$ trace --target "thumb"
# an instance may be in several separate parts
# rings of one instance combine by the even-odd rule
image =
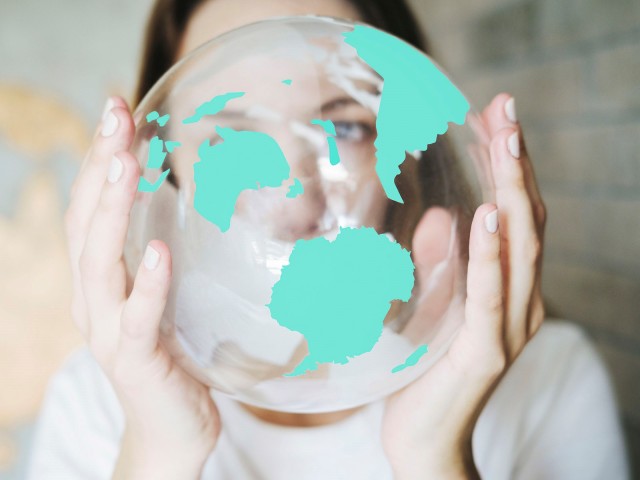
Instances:
[[[410,337],[423,338],[426,331],[431,330],[436,323],[440,320],[448,308],[454,293],[455,283],[455,263],[451,257],[454,251],[455,230],[455,222],[450,211],[440,207],[434,207],[426,211],[416,228],[412,244],[412,252],[419,289],[416,311],[402,333]]]

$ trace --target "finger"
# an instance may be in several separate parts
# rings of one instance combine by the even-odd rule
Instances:
[[[490,136],[494,136],[501,130],[505,128],[516,128],[519,133],[520,158],[524,171],[525,184],[534,208],[534,216],[539,229],[544,228],[544,224],[546,220],[546,214],[533,169],[526,147],[522,131],[518,122],[514,97],[506,93],[501,93],[494,98],[487,108],[484,109],[481,115],[488,129]]]
[[[416,270],[416,274],[419,288],[419,297],[415,312],[404,327],[402,333],[409,338],[424,338],[426,330],[430,329],[440,319],[447,309],[454,293],[454,263],[451,258],[455,243],[455,223],[450,212],[440,207],[434,207],[427,210],[416,227],[412,243],[412,255]]]
[[[129,112],[129,107],[125,100],[120,97],[110,97],[107,101],[100,120],[97,125],[93,136],[91,145],[83,159],[80,170],[71,188],[71,199],[75,198],[76,191],[81,185],[85,177],[86,169],[91,168],[91,164],[104,165],[104,162],[96,161],[96,154],[100,153],[101,149],[100,145],[118,140],[121,123],[114,109],[121,108]],[[110,114],[114,113],[115,117]],[[105,138],[110,140],[104,141]]]
[[[95,138],[72,188],[70,204],[65,217],[65,221],[72,264],[75,265],[82,251],[90,221],[97,204],[111,158],[116,152],[129,150],[134,134],[134,126],[129,110],[126,106],[117,106],[107,112],[104,122],[101,122],[102,128],[101,133]]]
[[[491,144],[491,155],[495,181],[497,205],[500,213],[503,269],[507,294],[507,312],[506,335],[507,343],[510,348],[509,354],[516,355],[524,344],[527,334],[527,320],[535,282],[538,275],[538,268],[541,251],[541,243],[533,215],[531,198],[525,184],[525,177],[523,167],[518,157],[518,148],[517,131],[513,128],[506,128],[499,131],[494,137]]]
[[[529,338],[533,337],[538,331],[545,319],[545,309],[544,302],[540,287],[540,281],[539,277],[536,281],[536,285],[534,288],[534,294],[528,318],[528,326],[527,333]]]
[[[546,211],[538,185],[532,163],[531,163],[522,130],[519,125],[517,126],[520,155],[520,159],[523,170],[525,185],[531,201],[535,219],[538,230],[543,231],[546,221]]]
[[[546,209],[536,179],[534,170],[527,151],[522,131],[517,119],[515,100],[510,94],[502,93],[495,97],[489,106],[483,111],[482,116],[491,136],[496,135],[502,128],[516,128],[519,134],[519,140],[520,160],[523,170],[525,186],[531,201],[535,223],[541,243],[543,242],[547,216]],[[534,290],[541,299],[541,260],[537,269],[536,285]],[[530,326],[530,330],[535,327]]]
[[[543,257],[542,253],[544,249],[541,246],[541,250],[536,267],[536,277],[533,289],[533,298],[531,302],[528,318],[528,337],[531,338],[539,329],[545,318],[546,312],[543,295],[542,294],[542,271]],[[544,230],[540,234],[540,239],[541,245],[543,245],[544,239]]]
[[[102,121],[98,125],[92,144],[71,189],[71,200],[65,215],[65,226],[73,286],[73,293],[71,309],[74,322],[86,339],[90,336],[87,314],[87,306],[82,290],[79,266],[79,258],[83,249],[90,220],[94,210],[108,166],[109,151],[114,152],[119,149],[128,149],[133,135],[133,128],[130,121],[123,117],[121,110],[112,112],[114,108],[125,109],[128,113],[128,107],[125,101],[117,96],[108,100],[103,113]]]
[[[108,132],[113,130],[113,120],[108,118],[110,113],[114,108],[123,108],[130,112],[129,104],[121,97],[117,96],[113,96],[108,98],[99,121],[97,125],[93,136],[93,140],[104,136],[108,136]],[[81,171],[87,164],[90,157],[91,148],[88,153],[84,158],[81,167]],[[111,122],[110,127],[105,125]]]
[[[465,304],[465,322],[461,333],[463,346],[467,349],[470,344],[474,345],[473,349],[490,358],[494,356],[496,351],[503,351],[504,303],[503,274],[502,276],[498,211],[495,205],[489,204],[483,204],[476,211],[471,228],[469,244],[469,261],[467,275],[467,296]]]
[[[160,241],[154,240],[147,247],[141,264],[136,275],[132,292],[123,309],[120,325],[120,337],[118,351],[124,364],[143,366],[153,359],[159,341],[159,328],[166,303],[171,279],[171,257],[168,247]]]
[[[487,383],[493,383],[502,373],[506,365],[506,355],[503,336],[505,314],[504,309],[504,293],[500,249],[499,216],[494,204],[483,204],[476,211],[471,228],[469,246],[469,260],[467,272],[467,295],[464,306],[464,321],[445,356],[445,364],[450,367],[445,377],[459,378],[456,382],[468,389],[480,388],[478,393],[486,391]]]
[[[126,271],[122,257],[129,224],[130,211],[136,196],[140,173],[140,169],[137,159],[129,152],[120,152],[112,157],[106,179],[90,225],[80,262],[83,291],[89,305],[100,313],[124,301],[126,290]]]
[[[494,136],[502,129],[508,127],[513,127],[517,124],[517,120],[515,108],[515,101],[513,97],[506,93],[500,93],[494,97],[488,106],[482,111],[481,116],[487,128],[490,137]]]

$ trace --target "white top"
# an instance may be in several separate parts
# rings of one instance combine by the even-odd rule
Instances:
[[[485,407],[474,430],[473,448],[476,465],[483,478],[494,480],[552,480],[629,479],[629,473],[622,433],[609,378],[601,360],[581,330],[572,324],[546,322],[510,369]],[[384,456],[379,433],[384,405],[378,402],[337,423],[318,427],[288,427],[275,425],[259,420],[227,397],[214,394],[224,426],[219,442],[204,468],[202,480],[272,479],[276,480],[311,479],[387,480],[392,478],[390,467]],[[124,416],[112,387],[87,348],[83,347],[69,356],[62,367],[51,380],[37,426],[27,480],[65,480],[110,479],[119,453],[119,443],[124,427]]]

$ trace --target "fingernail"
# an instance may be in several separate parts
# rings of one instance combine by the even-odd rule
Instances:
[[[121,178],[123,171],[123,165],[121,161],[115,156],[113,156],[110,163],[108,171],[107,180],[111,183],[115,183]]]
[[[148,245],[145,251],[143,261],[144,265],[147,270],[154,270],[158,265],[160,257],[159,253],[149,245]]]
[[[118,119],[112,111],[109,111],[103,123],[102,129],[101,133],[103,137],[108,137],[114,134],[117,129],[118,125]]]
[[[509,152],[514,158],[518,159],[520,156],[520,144],[519,139],[518,132],[515,132],[508,138],[507,145]]]
[[[484,220],[487,231],[492,234],[497,232],[498,226],[498,213],[496,209],[486,215]]]
[[[511,97],[505,104],[504,109],[505,107],[505,113],[507,117],[511,122],[516,123],[517,123],[517,118],[515,105],[515,101],[514,97]]]
[[[101,118],[103,122],[106,120],[107,115],[114,106],[115,104],[112,98],[109,97],[106,102]]]

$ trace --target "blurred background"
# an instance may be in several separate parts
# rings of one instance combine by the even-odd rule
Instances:
[[[549,212],[543,286],[551,315],[577,322],[589,333],[607,363],[616,388],[637,479],[640,455],[640,0],[411,0],[430,38],[435,56],[478,109],[501,90],[516,96],[517,110]],[[108,95],[132,96],[144,25],[152,0],[76,1],[0,0],[0,281],[0,480],[22,478],[35,420],[48,379],[69,352],[82,342],[70,320],[70,275],[66,259],[62,220],[70,187]]]

